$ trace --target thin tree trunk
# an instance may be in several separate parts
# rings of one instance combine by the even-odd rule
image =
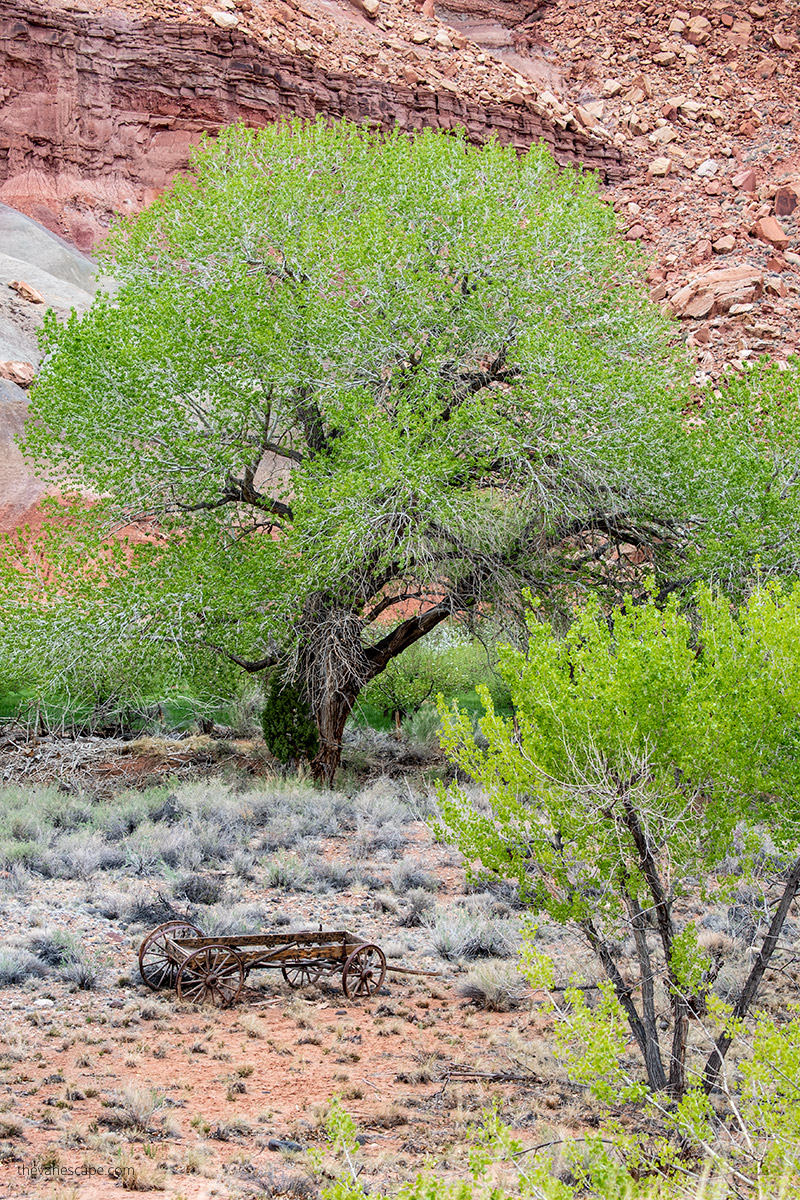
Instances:
[[[673,1036],[669,1070],[668,1089],[672,1096],[679,1098],[684,1094],[686,1083],[686,1053],[689,1025],[689,1007],[673,968],[672,955],[675,933],[672,917],[672,905],[658,870],[658,866],[648,836],[630,796],[630,784],[619,780],[618,785],[625,823],[631,835],[639,857],[639,865],[654,902],[653,909],[663,949],[670,990],[670,1001],[673,1012]]]
[[[663,1090],[668,1083],[663,1064],[656,1022],[654,977],[650,951],[647,945],[647,927],[643,911],[635,897],[628,896],[627,901],[640,968],[642,984],[642,1022],[647,1038],[647,1047],[645,1055],[645,1063],[650,1086],[656,1090]]]
[[[632,999],[631,990],[625,981],[615,962],[607,944],[600,936],[591,921],[580,922],[580,927],[613,987],[618,1000],[625,1013],[630,1028],[639,1048],[646,1067],[649,1086],[655,1091],[663,1089],[666,1084],[666,1079],[656,1038],[654,1054],[653,1043]]]
[[[761,947],[733,1010],[733,1019],[740,1019],[746,1016],[753,1001],[776,946],[791,905],[800,887],[800,857],[795,862],[789,875],[781,898]],[[704,1071],[703,1086],[706,1093],[710,1092],[715,1085],[722,1067],[724,1058],[732,1042],[732,1035],[725,1030],[717,1039]]]

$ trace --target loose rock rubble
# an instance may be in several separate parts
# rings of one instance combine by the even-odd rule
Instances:
[[[800,242],[796,217],[800,198],[800,145],[798,141],[798,94],[800,90],[800,7],[788,2],[742,5],[716,0],[683,8],[656,3],[622,3],[612,0],[582,3],[564,0],[527,21],[526,43],[543,51],[560,78],[552,87],[562,105],[588,109],[596,119],[593,136],[603,130],[625,151],[635,170],[609,192],[631,240],[640,241],[652,264],[648,275],[652,296],[677,314],[701,383],[717,380],[728,363],[734,367],[765,352],[781,361],[796,351],[800,337]]]

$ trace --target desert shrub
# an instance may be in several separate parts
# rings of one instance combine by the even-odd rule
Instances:
[[[405,758],[407,753],[405,745],[385,731],[377,729],[363,722],[363,718],[351,717],[344,731],[342,744],[344,761],[357,775],[382,776],[393,763],[399,763]]]
[[[507,1012],[520,1007],[528,987],[526,981],[516,967],[506,962],[496,962],[490,960],[471,969],[464,978],[456,984],[456,993],[466,999],[473,1000],[484,1010],[497,1012]]]
[[[0,987],[20,984],[31,978],[40,978],[47,974],[48,967],[38,958],[28,950],[20,947],[4,946],[0,948]]]
[[[492,917],[483,912],[452,906],[448,908],[438,908],[430,924],[431,940],[435,950],[446,961],[470,960],[480,958],[496,958],[507,959],[515,956],[519,953],[520,940],[518,927],[510,921]]]
[[[255,878],[255,858],[248,850],[238,850],[231,856],[230,865],[235,874],[241,879],[248,882],[252,882]]]
[[[403,894],[413,889],[435,892],[439,889],[439,882],[437,878],[424,868],[420,861],[412,858],[404,858],[393,866],[390,872],[391,886],[396,893]]]
[[[386,825],[378,827],[365,823],[360,823],[349,843],[350,850],[354,858],[363,859],[380,850],[385,851],[388,857],[394,857],[408,845],[409,838],[402,826]]]
[[[296,854],[278,854],[264,863],[264,882],[267,887],[288,890],[304,890],[308,884],[310,872],[308,866]]]
[[[123,844],[112,844],[100,833],[88,829],[60,838],[52,848],[44,857],[49,876],[60,878],[89,879],[96,871],[117,869],[126,862],[126,854]]]
[[[404,718],[401,728],[404,738],[413,752],[421,755],[428,754],[439,747],[439,734],[441,727],[441,719],[435,704],[426,702],[413,714]]]
[[[426,924],[433,912],[435,905],[433,897],[429,891],[418,887],[408,891],[405,897],[407,904],[400,917],[400,924],[409,927],[417,927]]]
[[[0,843],[0,868],[4,871],[13,871],[16,867],[48,876],[50,874],[47,863],[46,851],[38,842],[28,841],[8,841]]]
[[[202,916],[202,927],[206,936],[243,934],[245,935],[258,933],[269,928],[273,921],[270,908],[257,902],[230,905],[226,904],[206,910]]]
[[[378,827],[388,824],[396,825],[406,823],[412,819],[412,814],[406,804],[401,801],[397,784],[385,777],[380,777],[362,788],[353,798],[352,807],[356,821]]]
[[[105,889],[101,889],[92,892],[88,898],[91,907],[107,919],[114,920],[122,916],[128,909],[130,902],[130,896],[124,892]]]
[[[80,958],[80,949],[79,944],[73,935],[64,930],[58,929],[50,930],[36,930],[26,938],[26,948],[42,962],[51,967],[61,967]]]
[[[60,976],[65,982],[73,984],[78,990],[87,991],[92,991],[99,988],[104,974],[102,964],[96,956],[83,953],[67,962],[60,971]]]
[[[154,926],[170,920],[186,918],[185,905],[181,909],[162,893],[155,893],[148,889],[143,889],[133,893],[128,900],[124,910],[120,915],[125,924],[138,924]]]
[[[192,874],[181,877],[174,885],[173,893],[176,897],[185,899],[193,904],[213,905],[219,902],[222,897],[225,887],[224,880],[210,875]]]
[[[262,713],[262,729],[267,747],[280,763],[287,764],[291,761],[313,760],[319,749],[319,734],[307,701],[299,688],[273,673],[270,681]]]
[[[165,1097],[151,1089],[131,1085],[122,1089],[116,1093],[108,1104],[105,1112],[101,1118],[102,1123],[121,1129],[133,1129],[143,1133],[150,1131],[155,1114],[165,1105]]]
[[[353,871],[346,863],[324,859],[320,855],[312,858],[306,858],[305,862],[309,872],[309,887],[314,892],[345,891],[351,886],[353,879]]]

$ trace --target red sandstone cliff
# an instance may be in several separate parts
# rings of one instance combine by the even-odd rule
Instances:
[[[414,86],[380,75],[371,40],[386,38],[386,63],[392,54],[411,80],[421,74],[402,60],[403,42],[360,17],[349,16],[346,31],[362,55],[349,72],[324,69],[309,42],[301,53],[282,54],[269,39],[266,6],[250,5],[253,28],[222,29],[190,10],[190,18],[159,19],[130,11],[43,6],[33,0],[0,0],[0,198],[87,249],[115,209],[138,206],[186,165],[190,145],[203,133],[240,119],[256,126],[286,114],[314,117],[318,112],[389,127],[464,126],[475,141],[495,135],[522,148],[543,139],[562,163],[579,162],[598,169],[606,180],[622,175],[620,148],[559,124],[535,104],[535,93],[527,88],[493,100],[490,90],[482,92],[483,100],[462,94],[433,64],[428,71],[421,52],[409,46],[433,84],[418,78]],[[505,87],[516,86],[502,63],[493,68],[495,75],[505,70]],[[504,78],[499,75],[492,90],[499,96]],[[325,29],[292,10],[317,30]]]

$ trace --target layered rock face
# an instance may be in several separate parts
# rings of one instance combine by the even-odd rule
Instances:
[[[38,5],[34,0],[0,0],[0,56],[3,104],[0,108],[0,198],[86,249],[98,238],[112,211],[139,207],[187,164],[190,147],[203,133],[238,120],[257,126],[289,113],[313,119],[319,113],[387,127],[465,127],[471,140],[482,141],[493,135],[522,148],[543,140],[561,163],[583,163],[611,181],[623,174],[620,148],[554,120],[522,93],[508,101],[482,102],[445,87],[405,86],[393,79],[322,69],[313,56],[279,54],[269,42],[240,28],[222,29],[211,21],[161,19],[138,13]]]

